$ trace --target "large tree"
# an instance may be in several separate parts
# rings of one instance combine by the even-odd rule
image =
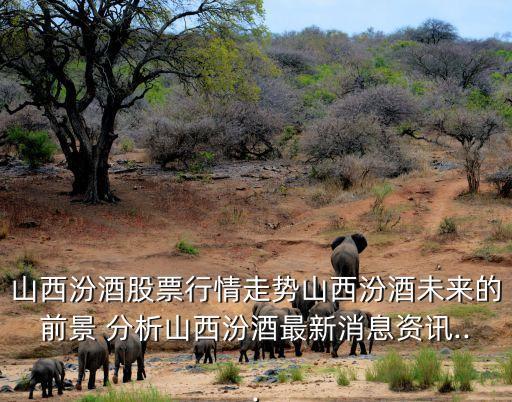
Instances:
[[[86,202],[115,201],[109,182],[108,171],[108,157],[116,137],[115,125],[118,114],[143,98],[162,75],[173,75],[186,84],[202,84],[217,87],[222,81],[221,74],[231,78],[232,69],[241,65],[234,59],[239,55],[236,38],[250,31],[258,31],[260,19],[263,13],[262,0],[0,0],[0,70],[15,77],[24,86],[27,97],[14,106],[4,102],[8,113],[15,113],[29,106],[40,108],[49,121],[74,176],[73,194],[83,194]],[[91,110],[98,119],[91,123]]]

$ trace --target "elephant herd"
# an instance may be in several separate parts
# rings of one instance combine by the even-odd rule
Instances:
[[[332,338],[327,337],[323,340],[313,342],[310,348],[314,351],[331,353],[332,357],[337,357],[337,352],[343,341],[342,332],[343,324],[354,317],[362,322],[364,327],[370,327],[371,314],[358,310],[342,310],[337,302],[333,302],[327,293],[324,301],[318,302],[312,301],[314,294],[318,295],[321,289],[316,289],[308,282],[305,289],[301,287],[297,290],[291,307],[281,307],[269,302],[256,302],[251,313],[255,319],[265,316],[275,317],[276,339],[259,341],[255,339],[254,333],[248,332],[244,340],[240,341],[240,351],[239,362],[249,362],[248,351],[254,351],[254,361],[264,357],[267,352],[270,358],[285,358],[284,350],[286,343],[283,331],[286,316],[302,316],[309,331],[310,317],[333,317],[333,331]],[[131,382],[133,363],[137,363],[137,380],[143,380],[146,376],[144,365],[144,359],[147,343],[139,340],[138,335],[130,334],[124,340],[117,336],[111,341],[104,335],[84,340],[78,344],[78,375],[76,389],[81,391],[85,370],[89,370],[88,389],[95,389],[96,371],[103,368],[103,385],[107,386],[109,371],[109,356],[113,352],[115,356],[114,374],[111,381],[117,385],[120,365],[123,364],[123,382]],[[353,278],[355,288],[359,288],[359,254],[368,246],[364,236],[359,233],[348,236],[336,238],[331,244],[332,251],[331,261],[336,276]],[[29,399],[32,399],[36,384],[41,383],[43,398],[51,396],[54,381],[60,395],[63,391],[65,371],[63,362],[55,359],[38,359],[33,366],[30,378],[29,391]],[[213,340],[200,340],[195,343],[193,351],[197,364],[204,355],[204,363],[213,363],[212,352],[216,362],[217,358],[217,343]],[[355,355],[358,344],[362,355],[367,353],[364,341],[358,341],[353,336],[350,354]],[[301,340],[294,340],[293,345],[296,356],[301,356]],[[370,336],[369,350],[371,354],[373,340]]]
[[[354,319],[360,321],[364,328],[370,328],[371,314],[360,310],[346,310],[340,309],[339,303],[327,294],[323,301],[315,301],[315,295],[319,295],[323,291],[319,286],[316,290],[310,281],[304,286],[300,286],[297,290],[291,307],[278,307],[275,303],[265,302],[256,302],[253,307],[252,314],[255,319],[264,316],[275,316],[276,330],[275,340],[269,340],[259,341],[255,339],[254,333],[249,332],[245,338],[240,343],[240,351],[239,362],[249,362],[248,351],[254,351],[254,360],[265,357],[265,352],[269,353],[269,358],[275,358],[276,352],[279,358],[284,358],[284,346],[286,342],[283,338],[284,316],[300,315],[306,323],[306,328],[309,334],[312,317],[326,318],[331,317],[333,328],[332,334],[324,339],[313,342],[310,348],[314,351],[331,353],[332,357],[338,357],[337,352],[344,339],[343,332],[347,322]],[[363,234],[352,234],[354,235],[336,238],[331,244],[332,251],[331,260],[336,276],[342,277],[353,278],[355,289],[359,288],[359,255],[367,246],[367,242]],[[349,355],[355,355],[358,344],[361,354],[367,354],[365,342],[352,336],[352,343]],[[296,356],[301,356],[301,341],[296,339],[293,343]],[[371,353],[374,338],[370,336],[368,353]]]
[[[146,376],[144,365],[144,359],[147,343],[139,340],[138,336],[130,333],[125,339],[117,337],[110,341],[106,335],[96,336],[92,339],[87,339],[79,343],[78,350],[78,377],[76,385],[76,390],[81,390],[86,369],[89,370],[88,389],[95,389],[96,371],[103,368],[103,385],[106,386],[108,382],[109,364],[109,356],[113,352],[115,357],[114,374],[112,380],[115,385],[118,381],[118,374],[121,363],[123,367],[123,382],[131,382],[133,363],[137,362],[137,380],[143,380]],[[54,396],[52,395],[54,380],[60,396],[63,392],[65,371],[63,362],[56,359],[38,359],[34,364],[30,375],[29,392],[29,399],[33,399],[33,393],[37,384],[41,384],[43,398]]]

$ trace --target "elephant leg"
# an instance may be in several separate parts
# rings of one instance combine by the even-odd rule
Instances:
[[[48,385],[47,381],[43,381],[41,382],[42,392],[42,398],[48,398],[47,389],[48,389]]]
[[[96,373],[96,369],[90,369],[88,384],[88,389],[90,390],[95,389]]]
[[[364,341],[359,341],[360,350],[360,354],[363,355],[367,355],[367,352],[366,347]]]
[[[350,356],[355,356],[357,355],[356,352],[358,342],[357,341],[355,337],[353,337],[353,338],[350,351]]]
[[[142,356],[139,356],[137,360],[137,381],[144,380],[144,375],[145,371],[144,366],[144,360]]]
[[[343,342],[339,340],[336,340],[332,342],[332,346],[331,355],[333,358],[337,358],[338,357],[338,353],[337,353],[339,348]]]
[[[253,360],[255,361],[259,360],[260,354],[259,347],[255,349],[254,352]],[[247,354],[246,352],[246,359],[248,359]],[[247,363],[250,360],[246,360]]]
[[[207,354],[209,364],[213,364],[213,359],[211,350],[209,350]]]
[[[301,357],[302,355],[301,347],[302,343],[301,340],[300,340],[293,342],[295,349],[295,356],[297,357]]]
[[[48,397],[53,397],[53,377],[49,376],[51,377],[47,380],[48,386]]]
[[[77,382],[75,388],[80,391],[81,389],[82,391],[82,384],[81,386],[84,376],[85,372],[85,368],[84,359],[80,358],[79,359],[79,364],[78,377]]]
[[[125,361],[125,365],[123,367],[123,383],[126,383],[131,381],[131,375],[132,367],[131,363],[127,365]]]
[[[319,340],[321,341],[318,341],[318,352],[324,353],[323,352],[325,351],[324,347],[324,343],[323,340]]]
[[[109,381],[109,364],[108,360],[103,363],[103,372],[104,376],[103,381],[103,386],[107,386]]]
[[[114,372],[112,380],[114,384],[117,384],[118,382],[118,374],[120,367],[120,361],[118,353],[116,351],[115,360]]]
[[[55,381],[57,388],[58,395],[62,395],[63,393],[63,384],[60,377],[58,373],[56,372],[54,376]]]
[[[31,379],[29,387],[29,399],[33,399],[33,393],[35,389],[36,383],[35,379]]]
[[[244,354],[242,353],[244,352],[240,351],[239,358],[239,363],[242,363]]]
[[[331,342],[328,340],[327,339],[324,343],[325,351],[326,353],[330,353],[330,346]]]

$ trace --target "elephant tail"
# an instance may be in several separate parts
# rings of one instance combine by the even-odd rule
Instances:
[[[143,340],[145,341],[141,341],[142,352],[142,356],[144,356],[146,352],[147,346],[147,340]]]
[[[217,343],[214,339],[214,357],[216,363],[217,361]]]

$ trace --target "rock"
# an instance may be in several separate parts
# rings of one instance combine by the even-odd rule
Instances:
[[[22,222],[17,226],[20,228],[34,228],[39,226],[40,225],[38,222],[34,221],[24,221],[26,222]]]
[[[0,393],[12,393],[15,391],[8,385],[3,385],[0,389]]]
[[[445,347],[440,350],[440,354],[443,355],[448,356],[452,354],[452,350],[449,348]]]
[[[152,357],[147,359],[146,358],[146,362],[151,363],[155,362],[159,362],[163,361],[163,359],[159,357]]]
[[[78,369],[78,365],[73,363],[65,363],[64,366],[66,370],[77,371]]]
[[[74,388],[73,382],[69,379],[65,379],[64,382],[64,390],[73,390]]]
[[[219,388],[219,390],[226,392],[232,390],[236,390],[240,388],[237,386],[226,385],[226,386]]]

